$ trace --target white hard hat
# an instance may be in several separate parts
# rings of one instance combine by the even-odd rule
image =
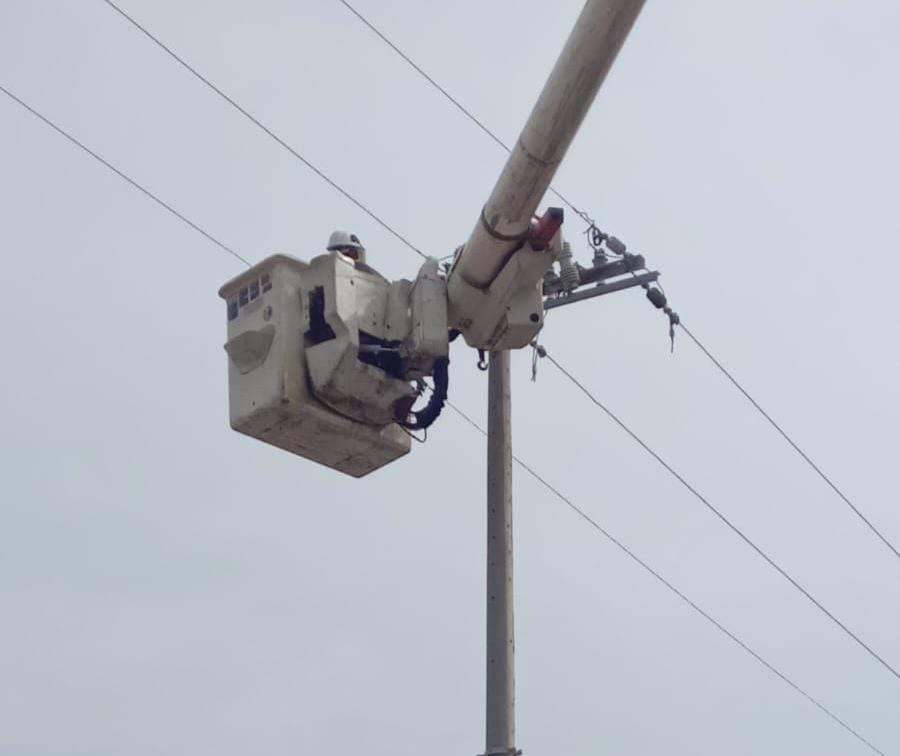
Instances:
[[[327,247],[328,252],[338,249],[348,247],[354,248],[361,254],[365,249],[356,235],[340,230],[336,230],[330,235]]]

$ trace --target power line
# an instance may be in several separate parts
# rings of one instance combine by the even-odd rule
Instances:
[[[543,355],[571,382],[664,468],[712,513],[803,595],[885,668],[893,674],[896,678],[900,679],[900,673],[847,626],[833,614],[783,568],[777,563],[694,487],[633,431],[616,415],[593,395],[586,387],[548,353],[545,348],[542,348]]]
[[[900,559],[900,552],[851,501],[823,471],[814,462],[733,376],[723,365],[682,322],[679,326],[695,344],[718,369],[741,393],[752,405],[822,479],[852,510],[885,545]]]
[[[683,330],[717,367],[785,439],[811,468],[815,471],[899,559],[900,553],[893,545],[791,438],[723,366],[682,323]],[[345,7],[397,54],[427,82],[439,92],[493,141],[507,152],[511,152],[510,147],[455,97],[451,94],[358,10],[346,0],[337,0]],[[592,223],[587,214],[579,210],[565,197],[551,186],[550,191],[587,222]]]
[[[848,732],[875,752],[884,756],[883,752],[791,680],[701,608],[601,526],[545,480],[536,471],[514,455],[513,460],[534,478],[553,493],[633,560],[641,566],[695,610],[777,676],[812,703]],[[0,90],[70,142],[95,159],[139,191],[226,252],[250,267],[249,261],[221,242],[195,223],[113,165],[0,84]],[[479,431],[486,435],[484,430],[454,405],[448,401],[448,406]]]
[[[900,559],[900,552],[850,500],[824,472],[799,446],[761,405],[757,402],[741,384],[710,351],[682,322],[680,316],[667,306],[665,293],[657,280],[656,286],[659,291],[653,292],[646,282],[642,284],[648,295],[661,293],[661,301],[650,300],[656,307],[662,309],[668,317],[670,326],[669,333],[674,350],[674,327],[679,324],[684,332],[713,364],[744,396],[750,403],[788,443],[798,454],[847,505],[857,516],[887,547],[896,556]],[[609,238],[593,225],[588,234],[594,229],[602,239]],[[588,239],[596,252],[599,247],[593,238]],[[635,271],[630,271],[632,276],[637,277]]]
[[[337,183],[283,139],[187,62],[169,47],[111,0],[102,0],[194,76],[298,160],[376,222],[384,229],[424,259],[428,256],[376,214]]]
[[[833,482],[765,411],[688,329],[681,324],[684,331],[717,367],[786,440],[802,458],[834,491],[895,555],[900,559],[900,552],[849,499]],[[346,0],[336,0],[345,7],[397,54],[429,84],[439,92],[493,141],[508,153],[512,149],[475,115],[430,75],[357,9]],[[593,225],[591,218],[555,189],[551,186],[549,190],[586,222]]]
[[[508,153],[512,151],[508,145],[444,88],[408,56],[394,43],[353,6],[345,0],[337,0],[343,5],[395,52],[423,78],[484,132],[487,136]]]
[[[177,62],[300,161],[356,205],[397,238],[422,257],[427,256],[374,213],[348,193],[302,155],[198,71],[111,0],[102,1],[118,13]],[[805,589],[706,500],[611,413],[591,396],[589,392],[571,376],[566,374],[589,396],[674,475],[717,516],[759,554],[862,647],[900,680],[900,674],[886,661],[852,631],[832,614]],[[394,49],[423,76],[434,85],[458,107],[477,122],[496,141],[508,151],[509,148],[437,84],[350,5],[342,0],[338,0],[351,10]],[[550,357],[551,361],[564,372],[563,368]]]
[[[87,154],[99,162],[160,206],[202,235],[222,250],[250,267],[251,263],[237,252],[229,247],[170,205],[118,168],[31,106],[5,87],[0,84],[0,90],[26,110]]]
[[[693,610],[709,622],[772,673],[809,701],[844,729],[876,753],[884,755],[882,751],[802,688],[753,649],[744,641],[703,609],[661,574],[602,526],[526,463],[514,454],[512,459],[520,467],[620,550],[689,606]],[[447,406],[471,426],[487,437],[487,431],[452,403],[447,401]]]
[[[115,10],[186,69],[274,140],[387,230],[419,255],[425,257],[423,253],[384,221],[346,191],[255,117],[161,41],[111,0],[102,0]],[[717,510],[637,437],[632,434],[637,441],[686,486],[710,509],[822,611],[875,658],[900,679],[898,672],[831,613]],[[489,137],[509,153],[509,147],[400,49],[345,0],[338,0],[396,52],[424,78],[485,132]],[[585,220],[590,220],[556,190],[552,190],[556,195]],[[607,409],[601,405],[576,381],[577,385],[602,408]],[[613,415],[609,413],[627,432],[632,433]],[[566,371],[551,357],[551,361],[561,370]]]
[[[508,153],[511,153],[511,148],[476,116],[416,63],[410,57],[351,4],[345,0],[336,0],[344,6],[396,53],[426,81],[439,92],[493,141]],[[587,223],[593,223],[586,213],[578,209],[563,195],[557,190],[551,186],[548,190],[559,199]]]

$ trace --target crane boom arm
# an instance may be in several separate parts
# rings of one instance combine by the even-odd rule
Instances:
[[[605,78],[644,4],[644,0],[587,0],[585,5],[467,241],[457,258],[449,280],[451,321],[463,322],[468,317],[465,291],[472,287],[483,290],[490,286],[515,250],[529,237],[533,216]]]

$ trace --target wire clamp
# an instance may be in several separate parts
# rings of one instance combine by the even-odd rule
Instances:
[[[658,309],[660,309],[667,315],[669,322],[669,336],[671,344],[671,352],[674,353],[675,326],[680,323],[680,319],[677,313],[668,305],[666,296],[660,288],[651,287],[646,283],[642,285],[646,292],[647,299]]]
[[[545,357],[547,353],[544,347],[539,344],[535,339],[530,344],[533,350],[532,357],[532,371],[531,378],[532,382],[536,382],[538,359]]]

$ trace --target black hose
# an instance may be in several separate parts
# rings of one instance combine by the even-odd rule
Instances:
[[[398,424],[409,430],[420,430],[428,428],[439,416],[447,399],[449,383],[449,358],[440,358],[435,361],[433,370],[434,380],[434,388],[426,406],[420,410],[409,412],[407,418],[397,420]]]

